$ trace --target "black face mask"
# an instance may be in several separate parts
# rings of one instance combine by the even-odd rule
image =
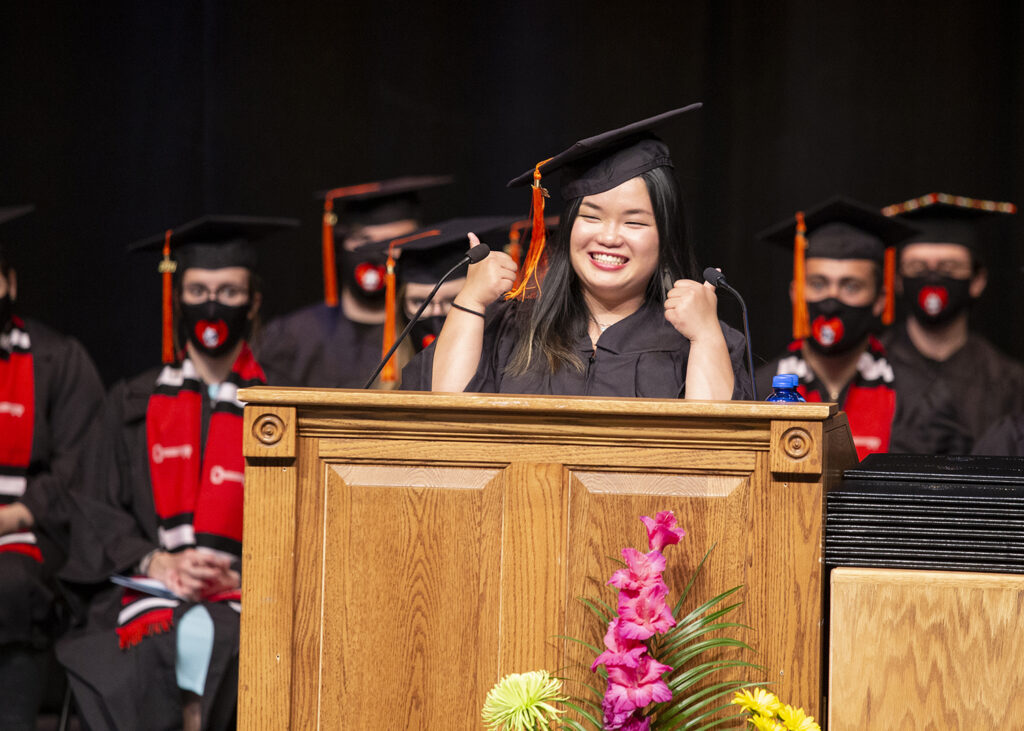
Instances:
[[[0,331],[5,330],[10,322],[13,312],[13,303],[9,294],[6,294],[2,297],[0,297]]]
[[[847,352],[861,343],[870,332],[876,321],[872,305],[857,307],[847,305],[834,298],[830,298],[817,302],[807,303],[812,335],[805,341],[816,351],[825,355],[837,355]]]
[[[355,298],[363,304],[372,305],[379,305],[383,302],[386,292],[385,286],[386,258],[382,255],[365,255],[342,249],[340,253],[340,272],[343,284]]]
[[[250,304],[230,306],[212,300],[199,304],[180,304],[181,327],[187,340],[203,353],[213,357],[218,357],[230,351],[242,339],[248,334],[250,323],[248,316]]]
[[[417,353],[426,348],[436,339],[440,332],[445,320],[445,316],[430,316],[428,317],[423,317],[414,324],[410,332],[409,336]]]
[[[903,299],[917,321],[926,326],[938,326],[947,323],[963,311],[971,302],[970,291],[970,279],[960,279],[936,275],[930,275],[923,277],[903,278]]]

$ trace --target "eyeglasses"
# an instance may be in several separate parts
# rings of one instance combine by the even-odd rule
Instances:
[[[931,267],[928,263],[915,261],[909,262],[901,267],[901,275],[908,278],[920,278],[932,275],[961,279],[969,278],[972,273],[970,264],[961,261],[947,260],[941,260]]]
[[[249,292],[247,288],[231,285],[222,285],[215,290],[211,290],[202,284],[191,284],[183,287],[183,301],[189,304],[201,304],[213,300],[225,305],[238,305],[243,304],[249,299]]]

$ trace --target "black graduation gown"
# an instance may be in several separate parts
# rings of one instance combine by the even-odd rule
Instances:
[[[149,635],[136,646],[121,651],[115,630],[123,590],[108,581],[113,573],[131,574],[144,556],[158,547],[157,520],[152,491],[146,429],[146,410],[160,370],[155,368],[127,382],[117,383],[108,395],[83,447],[79,478],[72,493],[71,551],[60,577],[81,603],[78,625],[57,643],[58,659],[67,670],[78,708],[92,731],[107,729],[161,730],[182,727],[181,693],[175,676],[176,632]],[[224,605],[205,603],[215,627],[214,647],[202,702],[203,729],[229,728],[237,701],[238,613]],[[183,612],[195,605],[184,601],[175,611],[175,625]],[[208,400],[204,399],[204,420],[209,418]]]
[[[595,348],[585,332],[577,342],[576,350],[585,369],[581,372],[564,367],[555,373],[532,371],[521,376],[513,376],[505,372],[516,341],[518,302],[509,302],[488,307],[481,359],[476,373],[466,388],[466,392],[540,394],[628,397],[677,398],[683,396],[689,343],[665,318],[663,307],[656,303],[645,304],[636,312],[611,326],[601,334]],[[744,358],[744,338],[738,331],[721,322],[734,372],[734,399],[752,399]],[[430,391],[434,347],[429,347],[412,359],[402,372],[402,389]]]
[[[0,644],[16,642],[44,648],[52,641],[54,587],[51,578],[63,562],[67,544],[67,526],[66,485],[74,473],[78,449],[103,398],[103,384],[87,352],[77,340],[60,334],[39,322],[25,318],[25,329],[31,341],[34,387],[34,420],[31,453],[25,494],[19,499],[31,512],[36,522],[35,533],[44,561],[41,565],[29,557],[11,553],[0,554]]]
[[[1024,411],[1024,366],[1002,353],[981,335],[971,333],[965,346],[947,360],[939,362],[927,358],[915,348],[903,324],[888,334],[888,354],[896,376],[898,407],[894,422],[892,451],[925,454],[969,454],[977,440],[1003,415]]]
[[[323,304],[315,304],[275,319],[266,325],[253,347],[257,359],[263,367],[270,385],[284,386],[361,388],[381,358],[383,334],[383,324],[370,325],[353,322],[346,317],[341,306],[329,307]]]

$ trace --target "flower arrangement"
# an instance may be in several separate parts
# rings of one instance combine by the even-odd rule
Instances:
[[[803,709],[784,704],[773,694],[762,688],[754,688],[753,691],[746,689],[736,692],[732,703],[740,706],[748,716],[748,724],[759,731],[821,731],[813,717],[807,716]]]
[[[598,655],[590,668],[606,681],[604,691],[588,685],[591,696],[564,701],[587,723],[598,729],[632,731],[656,731],[683,727],[709,729],[737,719],[737,715],[715,718],[732,706],[721,700],[738,690],[755,684],[739,680],[724,680],[701,686],[702,682],[729,668],[762,669],[746,661],[707,657],[708,653],[727,648],[751,649],[743,642],[717,633],[745,626],[721,619],[740,605],[718,606],[742,587],[731,588],[681,617],[682,607],[707,556],[701,562],[672,608],[667,601],[669,591],[663,577],[667,562],[662,549],[678,543],[685,534],[671,511],[660,512],[653,518],[646,516],[640,518],[647,530],[649,553],[626,547],[622,552],[624,567],[614,572],[607,583],[618,590],[617,608],[600,600],[580,599],[607,626],[603,651],[595,645],[573,639]],[[562,719],[562,728],[587,731],[587,727],[573,718]]]

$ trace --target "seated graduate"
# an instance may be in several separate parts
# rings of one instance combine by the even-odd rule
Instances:
[[[997,220],[1017,212],[1014,204],[934,193],[883,208],[883,212],[913,225],[920,232],[900,245],[896,285],[906,309],[906,320],[883,337],[896,375],[899,401],[893,450],[921,454],[970,454],[977,440],[1006,414],[1024,412],[1024,365],[1003,353],[969,325],[971,309],[986,289],[988,279],[984,253],[993,232],[985,230]],[[993,444],[981,447],[988,452],[998,447]]]
[[[799,378],[798,390],[808,401],[837,402],[846,413],[859,459],[873,452],[888,452],[897,400],[893,372],[882,345],[873,334],[882,323],[891,323],[893,304],[894,245],[915,233],[913,228],[900,221],[884,217],[877,209],[837,196],[807,212],[786,220],[762,233],[757,238],[794,248],[794,270],[789,292],[793,305],[793,340],[784,353],[757,369],[758,391],[769,394],[773,376],[784,373],[796,374]]]
[[[511,226],[517,223],[513,216],[499,217],[474,217],[450,219],[391,240],[363,245],[355,253],[380,254],[386,258],[386,311],[381,354],[382,359],[391,348],[396,338],[412,320],[439,281],[465,257],[470,232],[478,232],[482,235],[494,234],[497,240],[507,238]],[[374,384],[375,388],[390,389],[399,387],[399,373],[412,357],[435,341],[455,298],[465,284],[467,264],[463,263],[440,287],[410,331],[383,369]]]
[[[380,349],[385,320],[385,255],[382,249],[367,249],[364,245],[408,235],[420,227],[421,211],[420,195],[423,191],[452,183],[451,176],[408,176],[399,178],[337,188],[317,194],[324,202],[322,238],[324,302],[307,306],[272,320],[264,327],[253,347],[271,385],[288,386],[361,388],[381,357]],[[335,237],[340,237],[340,247],[335,245]]]
[[[261,304],[252,242],[297,221],[239,216],[207,216],[132,247],[138,250],[164,249],[164,366],[113,386],[83,447],[79,478],[72,487],[71,550],[61,577],[76,595],[91,602],[82,622],[58,643],[58,659],[67,668],[77,705],[90,729],[221,729],[233,726],[236,703],[244,463],[242,448],[242,404],[237,398],[237,389],[265,383],[265,378],[246,341]],[[156,589],[127,588],[111,583],[112,574],[155,580]],[[185,347],[177,350],[172,341],[171,310]]]
[[[17,274],[6,249],[0,242],[0,728],[12,731],[34,730],[44,687],[50,648],[58,630],[54,603],[59,591],[54,576],[64,560],[67,545],[64,487],[73,475],[78,447],[103,397],[103,385],[89,356],[78,341],[60,334],[34,320],[16,315]],[[30,212],[33,206],[0,207],[0,225]]]
[[[411,361],[403,374],[403,388],[420,390],[716,399],[747,398],[750,384],[743,365],[744,337],[718,320],[715,287],[694,281],[697,272],[692,251],[684,239],[683,212],[668,147],[648,130],[693,109],[695,105],[671,111],[582,141],[510,182],[510,186],[534,182],[534,234],[519,285],[501,304],[494,301],[512,288],[518,272],[512,258],[499,250],[469,268],[466,284],[457,296],[436,343]],[[563,170],[561,190],[566,205],[557,237],[547,252],[548,268],[542,283],[538,283],[535,266],[540,259],[544,228],[540,174]],[[533,298],[522,297],[530,287],[539,293]]]

